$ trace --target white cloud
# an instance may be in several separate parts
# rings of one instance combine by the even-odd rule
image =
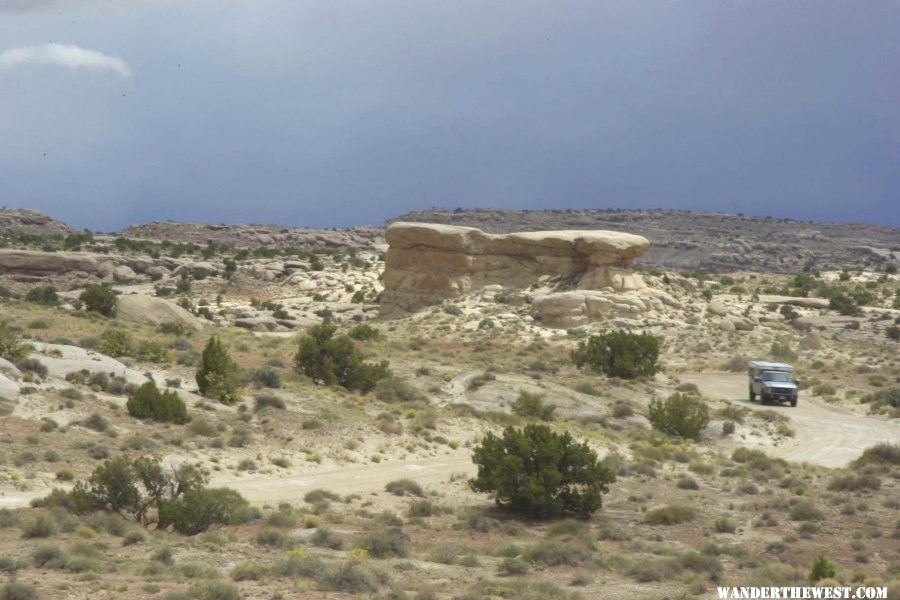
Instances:
[[[0,71],[9,70],[30,65],[54,65],[72,69],[86,69],[111,71],[123,77],[130,78],[133,74],[127,63],[120,58],[72,45],[50,43],[45,45],[17,48],[0,53]]]

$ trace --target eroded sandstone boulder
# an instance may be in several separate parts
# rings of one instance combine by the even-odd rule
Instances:
[[[70,252],[49,252],[22,250],[0,249],[0,268],[6,272],[40,276],[72,272],[81,272],[93,274],[98,274],[98,264],[95,258],[90,255]]]
[[[179,306],[160,298],[142,295],[125,295],[119,297],[115,309],[115,315],[119,320],[138,323],[147,323],[158,325],[166,323],[177,324],[189,330],[198,331],[202,329],[202,323],[192,314]]]
[[[643,279],[631,270],[632,261],[649,249],[649,241],[644,237],[612,231],[546,231],[492,235],[475,228],[421,223],[397,222],[388,227],[385,237],[389,245],[384,276],[384,291],[381,296],[381,313],[387,316],[397,316],[492,285],[502,285],[505,289],[526,288],[539,281],[564,285],[577,290],[600,290],[612,293],[623,293],[644,288]],[[553,301],[560,306],[587,302],[583,296],[580,300],[564,297]]]

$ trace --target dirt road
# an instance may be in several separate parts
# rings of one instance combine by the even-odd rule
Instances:
[[[703,395],[715,399],[726,399],[752,410],[762,410],[769,409],[781,412],[790,419],[790,427],[797,433],[792,439],[778,446],[767,449],[770,454],[792,461],[813,463],[828,467],[842,467],[860,455],[864,449],[880,442],[900,443],[900,422],[888,420],[882,417],[864,416],[844,407],[826,404],[801,391],[799,405],[793,408],[787,405],[764,406],[749,401],[747,376],[742,373],[690,373],[681,376],[681,381],[696,383]]]
[[[279,477],[271,475],[250,475],[239,477],[227,474],[212,477],[211,485],[228,487],[238,491],[252,502],[275,502],[300,500],[309,491],[320,488],[342,495],[353,494],[363,494],[383,490],[386,484],[396,479],[411,478],[425,488],[434,487],[447,482],[452,474],[459,473],[471,476],[476,472],[469,450],[461,450],[450,455],[434,458],[351,465],[291,476]]]

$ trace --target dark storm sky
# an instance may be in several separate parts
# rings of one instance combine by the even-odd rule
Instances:
[[[667,207],[900,226],[900,1],[651,1],[345,0],[0,0],[0,205],[40,209],[77,227],[107,230],[156,219],[220,222],[269,222],[302,226],[377,224],[404,211],[432,207],[560,208]]]

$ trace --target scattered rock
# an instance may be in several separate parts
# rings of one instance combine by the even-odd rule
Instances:
[[[234,324],[237,327],[248,329],[255,331],[276,331],[279,327],[279,323],[273,316],[259,316],[257,317],[246,317],[236,319]]]

